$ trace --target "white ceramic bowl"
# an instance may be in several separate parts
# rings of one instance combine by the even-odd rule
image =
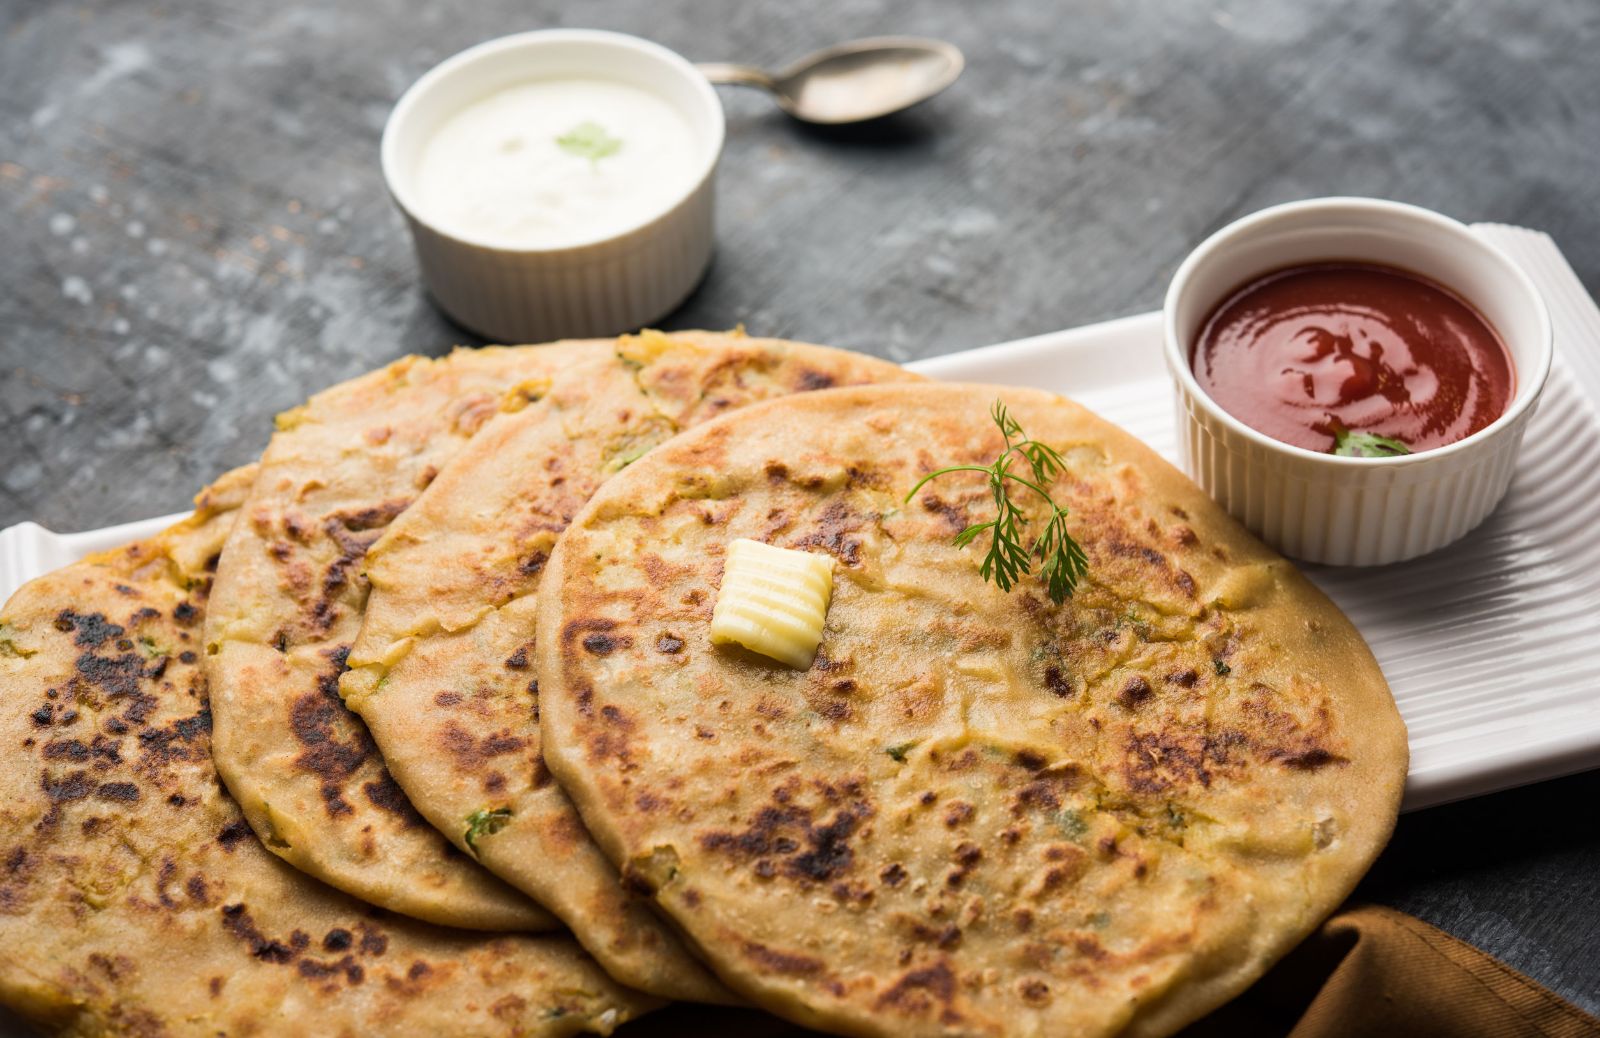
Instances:
[[[640,327],[669,313],[693,290],[708,266],[713,242],[713,186],[725,132],[724,112],[710,83],[686,59],[654,43],[618,33],[564,29],[529,32],[496,39],[461,52],[427,72],[401,98],[386,123],[381,146],[382,168],[389,190],[410,226],[424,283],[437,304],[460,324],[490,339],[505,342],[535,342],[566,337],[609,336]],[[675,107],[689,123],[703,166],[689,190],[659,213],[619,232],[555,248],[521,248],[439,227],[417,203],[414,177],[424,147],[441,124],[464,107],[502,89],[531,80],[563,77],[608,78],[649,91]]]
[[[1378,565],[1416,557],[1456,541],[1482,522],[1505,495],[1523,436],[1549,372],[1553,349],[1550,316],[1533,282],[1512,261],[1459,222],[1418,207],[1372,199],[1328,198],[1275,206],[1230,224],[1203,242],[1179,268],[1168,291],[1164,307],[1166,359],[1176,386],[1180,448],[1186,471],[1229,512],[1282,552],[1308,561],[1340,565]],[[1189,351],[1205,320],[1224,296],[1256,277],[1287,266],[1327,260],[1372,261],[1416,272],[1457,292],[1485,316],[1508,346],[1515,370],[1514,394],[1503,416],[1467,438],[1439,448],[1393,458],[1339,457],[1285,444],[1251,428],[1213,402],[1194,378]]]

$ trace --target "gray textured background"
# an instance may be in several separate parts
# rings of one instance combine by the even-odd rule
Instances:
[[[944,36],[965,49],[969,70],[950,93],[901,119],[863,131],[812,132],[785,120],[759,95],[724,91],[730,130],[719,185],[719,253],[708,280],[666,327],[730,327],[848,346],[903,360],[1152,309],[1184,252],[1214,227],[1271,202],[1339,192],[1415,201],[1463,219],[1520,223],[1552,232],[1591,291],[1600,288],[1600,1],[1303,4],[1271,2],[889,3],[618,2],[331,3],[236,0],[0,0],[0,527],[27,517],[69,531],[176,510],[209,477],[260,452],[273,415],[321,387],[409,352],[437,353],[468,337],[446,324],[418,293],[408,241],[380,183],[375,148],[390,105],[419,73],[460,48],[506,32],[561,25],[620,29],[651,37],[694,58],[780,63],[837,39],[896,31]],[[1494,952],[1594,1012],[1600,1008],[1600,780],[1592,774],[1408,817],[1365,889]]]

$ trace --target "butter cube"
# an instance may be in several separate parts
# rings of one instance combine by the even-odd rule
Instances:
[[[832,591],[834,559],[831,555],[786,549],[743,538],[729,542],[723,578],[713,613],[710,638],[717,644],[734,643],[795,668],[809,669],[819,645]]]

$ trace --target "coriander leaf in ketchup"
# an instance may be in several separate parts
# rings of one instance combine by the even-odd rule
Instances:
[[[1471,305],[1438,284],[1401,270],[1376,265],[1330,262],[1288,268],[1261,276],[1237,289],[1208,316],[1190,359],[1200,386],[1220,407],[1249,426],[1280,441],[1315,451],[1329,451],[1343,429],[1396,439],[1414,452],[1454,443],[1489,425],[1504,412],[1512,395],[1514,375],[1508,351],[1494,329]]]

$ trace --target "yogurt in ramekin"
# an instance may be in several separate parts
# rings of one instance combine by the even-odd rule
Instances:
[[[586,30],[545,30],[496,39],[458,54],[424,75],[399,101],[385,129],[381,158],[388,187],[411,228],[425,284],[436,302],[457,322],[493,340],[515,342],[617,334],[652,322],[676,307],[702,277],[711,255],[713,184],[724,135],[723,111],[709,82],[682,57],[651,42],[616,33]]]
[[[551,249],[624,232],[661,214],[692,189],[701,171],[698,150],[689,122],[675,107],[652,92],[614,80],[586,77],[536,80],[510,86],[473,103],[444,121],[423,147],[414,175],[418,208],[441,227],[459,235],[495,241],[508,247]]]

